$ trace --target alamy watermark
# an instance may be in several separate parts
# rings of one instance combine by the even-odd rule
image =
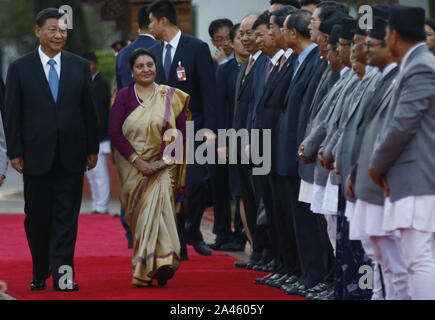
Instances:
[[[62,21],[66,23],[68,29],[71,30],[73,29],[73,10],[71,6],[67,5],[63,5],[58,9],[60,14],[63,14],[64,21]]]
[[[58,285],[61,290],[72,290],[73,288],[73,269],[71,266],[67,265],[63,265],[59,267],[59,274],[61,275],[58,281]]]
[[[184,161],[184,144],[182,132],[177,129],[169,129],[165,131],[163,138],[164,142],[170,142],[164,150],[163,155],[165,159],[170,159],[170,163],[181,164],[185,163],[188,164],[216,164],[216,159],[218,164],[253,164],[252,171],[254,175],[266,175],[270,172],[271,166],[271,129],[266,129],[262,130],[256,129],[247,130],[241,128],[238,132],[234,129],[219,129],[216,139],[213,143],[208,143],[204,141],[207,133],[213,135],[212,131],[208,129],[200,129],[195,133],[195,126],[193,121],[187,121],[186,139],[187,145],[186,159]],[[228,157],[219,157],[216,153],[216,142],[218,146],[224,146],[228,148]],[[245,146],[249,146],[248,150]]]

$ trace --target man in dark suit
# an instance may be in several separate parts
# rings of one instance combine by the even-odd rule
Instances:
[[[165,84],[179,89],[189,94],[191,98],[189,108],[192,113],[195,134],[199,129],[208,129],[204,136],[207,146],[214,145],[216,125],[216,83],[215,70],[208,45],[200,40],[182,33],[178,26],[176,10],[173,4],[166,0],[160,0],[151,4],[148,10],[150,21],[150,30],[157,39],[161,41],[149,49],[155,55],[157,72],[156,80],[157,84]],[[187,165],[187,199],[185,203],[186,215],[186,242],[192,244],[195,250],[202,255],[211,255],[212,251],[204,242],[200,229],[201,218],[208,204],[210,174],[213,174],[213,168],[195,163]],[[187,258],[187,252],[184,245],[183,224],[183,213],[179,217],[179,233],[182,250],[181,255]],[[195,147],[200,145],[195,141]]]
[[[243,227],[241,217],[244,213],[243,208],[240,204],[241,200],[239,174],[235,165],[226,164],[218,164],[216,169],[217,173],[214,185],[215,191],[214,220],[213,231],[216,235],[215,243],[209,245],[213,250],[234,251],[244,250],[246,239],[242,234]],[[249,57],[249,53],[244,48],[242,44],[239,32],[240,24],[236,24],[230,31],[231,44],[234,49],[234,57],[227,62],[218,66],[216,76],[218,113],[217,124],[218,129],[231,129],[233,126],[233,119],[235,103],[235,97],[236,83],[241,63]],[[218,140],[218,152],[221,159],[227,159],[228,149],[226,145],[226,141]],[[236,212],[234,220],[234,234],[231,230],[231,217],[230,196],[236,200]]]
[[[276,141],[276,124],[284,103],[285,97],[293,75],[292,71],[294,66],[295,56],[292,49],[289,48],[281,31],[284,22],[288,15],[297,12],[296,8],[290,6],[286,6],[282,8],[272,12],[269,23],[270,23],[269,35],[273,37],[275,45],[280,49],[274,56],[269,55],[272,68],[266,84],[256,109],[256,113],[253,122],[253,128],[261,131],[266,130],[270,130],[272,135],[271,141]],[[262,191],[264,203],[266,210],[269,229],[269,235],[272,246],[272,252],[274,260],[269,265],[262,268],[263,271],[272,271],[265,277],[256,279],[254,283],[267,285],[279,288],[281,283],[288,279],[288,274],[296,274],[300,269],[292,224],[289,227],[286,223],[286,219],[281,216],[285,213],[277,209],[277,193],[270,182],[275,171],[275,167],[273,166],[269,174],[258,176]],[[258,150],[263,150],[265,141],[259,140]],[[275,156],[276,152],[274,144],[271,145],[271,158]],[[253,150],[257,147],[253,145]],[[273,158],[270,162],[273,164]]]
[[[98,69],[98,59],[94,52],[84,53],[83,57],[89,61],[92,81],[91,85],[94,102],[99,122],[99,155],[96,167],[86,173],[91,188],[92,198],[92,213],[97,214],[108,214],[108,208],[110,197],[110,179],[107,164],[107,156],[111,151],[111,147],[108,132],[109,113],[110,107],[111,94],[109,86],[106,80],[103,78]]]
[[[254,32],[252,28],[259,16],[258,14],[251,14],[242,20],[240,28],[240,34],[242,43],[246,50],[250,53],[250,57],[241,65],[236,84],[235,108],[233,122],[233,127],[237,132],[241,129],[246,129],[249,110],[251,105],[255,70],[263,66],[259,58],[262,54],[257,45]],[[244,268],[251,268],[261,260],[264,246],[264,238],[257,231],[256,225],[258,205],[258,196],[255,191],[250,170],[250,166],[246,160],[246,156],[242,146],[242,141],[238,141],[236,148],[237,154],[237,166],[240,176],[240,183],[241,193],[245,210],[248,229],[249,234],[252,236],[252,245],[253,251],[248,261],[238,261],[234,263],[235,267]]]
[[[148,17],[147,7],[144,7],[139,10],[138,17],[139,34],[136,40],[131,43],[120,50],[117,56],[116,63],[116,82],[118,91],[132,83],[133,79],[131,75],[129,60],[130,55],[135,49],[142,48],[148,49],[156,43],[154,36],[150,34],[148,26],[149,26],[149,15]],[[128,248],[133,248],[133,237],[130,229],[124,218],[126,214],[121,206],[121,222],[126,232],[126,237],[128,241]]]
[[[312,43],[308,27],[311,19],[311,13],[305,10],[301,10],[287,18],[284,24],[285,40],[298,56],[294,64],[293,76],[286,96],[286,100],[280,115],[278,125],[276,163],[277,173],[276,188],[279,192],[279,210],[286,210],[286,219],[292,219],[297,248],[299,255],[301,270],[297,280],[293,284],[289,283],[281,287],[288,294],[305,294],[306,290],[316,285],[324,275],[324,268],[322,258],[322,243],[318,231],[316,218],[309,209],[309,205],[298,200],[300,179],[298,173],[297,146],[303,135],[301,128],[306,120],[307,107],[302,110],[301,106],[309,106],[312,96],[307,96],[307,89],[319,62],[319,51],[316,44]]]
[[[30,285],[31,290],[42,290],[46,288],[46,279],[52,274],[54,290],[66,291],[78,290],[78,285],[74,283],[74,270],[73,261],[79,212],[81,203],[84,170],[95,168],[99,152],[97,118],[91,95],[90,83],[91,79],[89,65],[87,61],[71,53],[62,50],[67,40],[67,26],[58,9],[48,8],[37,14],[35,31],[40,43],[39,48],[13,62],[9,67],[6,88],[6,132],[8,151],[14,169],[24,175],[25,221],[25,228],[33,262],[33,279]]]
[[[147,49],[153,46],[156,42],[154,36],[150,32],[148,27],[149,25],[149,17],[147,11],[147,7],[144,7],[139,10],[138,17],[139,34],[135,41],[134,41],[119,51],[116,61],[116,79],[118,91],[132,83],[133,79],[131,75],[129,64],[129,59],[130,55],[134,50],[139,48],[143,48]]]

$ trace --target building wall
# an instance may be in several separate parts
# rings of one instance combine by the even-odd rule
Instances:
[[[231,20],[235,23],[241,21],[243,17],[250,13],[260,13],[269,9],[269,0],[192,0],[192,6],[196,6],[196,30],[193,31],[196,37],[208,43],[212,51],[216,50],[211,43],[209,34],[208,33],[208,28],[211,21],[221,18],[227,18]]]
[[[424,8],[426,10],[426,14],[429,18],[430,14],[430,11],[429,0],[399,0],[399,4],[403,5],[412,6],[416,6]]]

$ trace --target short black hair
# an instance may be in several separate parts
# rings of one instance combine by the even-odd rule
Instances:
[[[305,38],[310,38],[310,31],[308,27],[310,24],[311,19],[312,15],[311,12],[302,9],[295,13],[291,15],[287,22],[287,25],[286,25],[288,29],[293,29],[293,28]]]
[[[300,0],[301,7],[303,6],[312,5],[316,5],[316,6],[321,3],[321,0]]]
[[[435,31],[435,21],[431,20],[426,20],[425,23],[427,25],[430,27],[431,27],[431,29]]]
[[[153,59],[154,63],[156,63],[156,59],[154,55],[148,50],[143,48],[140,48],[136,49],[130,54],[129,61],[130,70],[132,70],[136,61],[140,56],[144,56],[145,55],[150,57]]]
[[[239,29],[240,29],[240,25],[241,25],[240,23],[236,23],[230,30],[230,38],[233,43],[234,41],[234,40]]]
[[[286,18],[287,18],[287,16],[294,13],[300,10],[290,5],[288,5],[276,10],[271,13],[271,16],[275,16],[275,23],[281,28],[282,28]]]
[[[95,53],[93,52],[87,52],[82,55],[83,58],[89,61],[92,61],[98,63],[98,59]]]
[[[299,9],[301,7],[300,2],[299,0],[270,0],[270,5],[276,4],[289,5],[293,6]]]
[[[349,14],[349,7],[346,5],[342,3],[340,3],[336,1],[321,1],[317,6],[317,8],[321,8],[322,9],[321,11],[319,17],[320,20],[323,20],[324,14],[323,15],[324,10],[323,9],[330,8],[340,11],[344,13]]]
[[[150,23],[149,15],[147,9],[149,9],[145,6],[140,9],[138,13],[138,20],[137,18],[139,28],[145,30],[143,29],[147,29]]]
[[[157,0],[150,5],[147,10],[148,14],[152,14],[158,21],[163,18],[165,17],[172,24],[176,26],[178,25],[177,13],[175,7],[170,1],[166,0]]]
[[[213,38],[214,35],[219,29],[223,27],[228,27],[230,30],[233,26],[233,22],[230,20],[226,18],[221,18],[223,19],[218,19],[214,20],[210,23],[208,31],[211,38]]]
[[[265,11],[260,15],[254,23],[252,27],[252,31],[253,30],[257,29],[260,25],[265,24],[268,26],[269,26],[269,23],[271,14],[269,11]]]
[[[51,19],[61,19],[64,15],[64,13],[60,13],[59,10],[60,9],[52,8],[46,8],[39,12],[36,17],[36,25],[40,27],[40,28],[44,26],[46,22],[46,20]]]

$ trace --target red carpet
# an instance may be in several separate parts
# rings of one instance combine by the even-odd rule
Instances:
[[[131,285],[131,260],[132,250],[127,249],[123,230],[119,219],[110,216],[82,215],[79,220],[79,229],[75,255],[76,281],[80,287],[80,291],[71,293],[57,292],[52,291],[51,277],[47,283],[48,288],[41,292],[30,292],[29,285],[32,275],[32,266],[30,253],[27,244],[24,228],[24,215],[0,215],[0,279],[6,281],[8,285],[7,293],[19,299],[30,300],[187,300],[294,300],[303,298],[285,295],[281,290],[264,286],[252,284],[254,279],[265,275],[265,273],[233,268],[234,258],[214,251],[212,256],[206,257],[199,255],[189,246],[189,261],[184,261],[172,280],[164,288],[136,288]]]

